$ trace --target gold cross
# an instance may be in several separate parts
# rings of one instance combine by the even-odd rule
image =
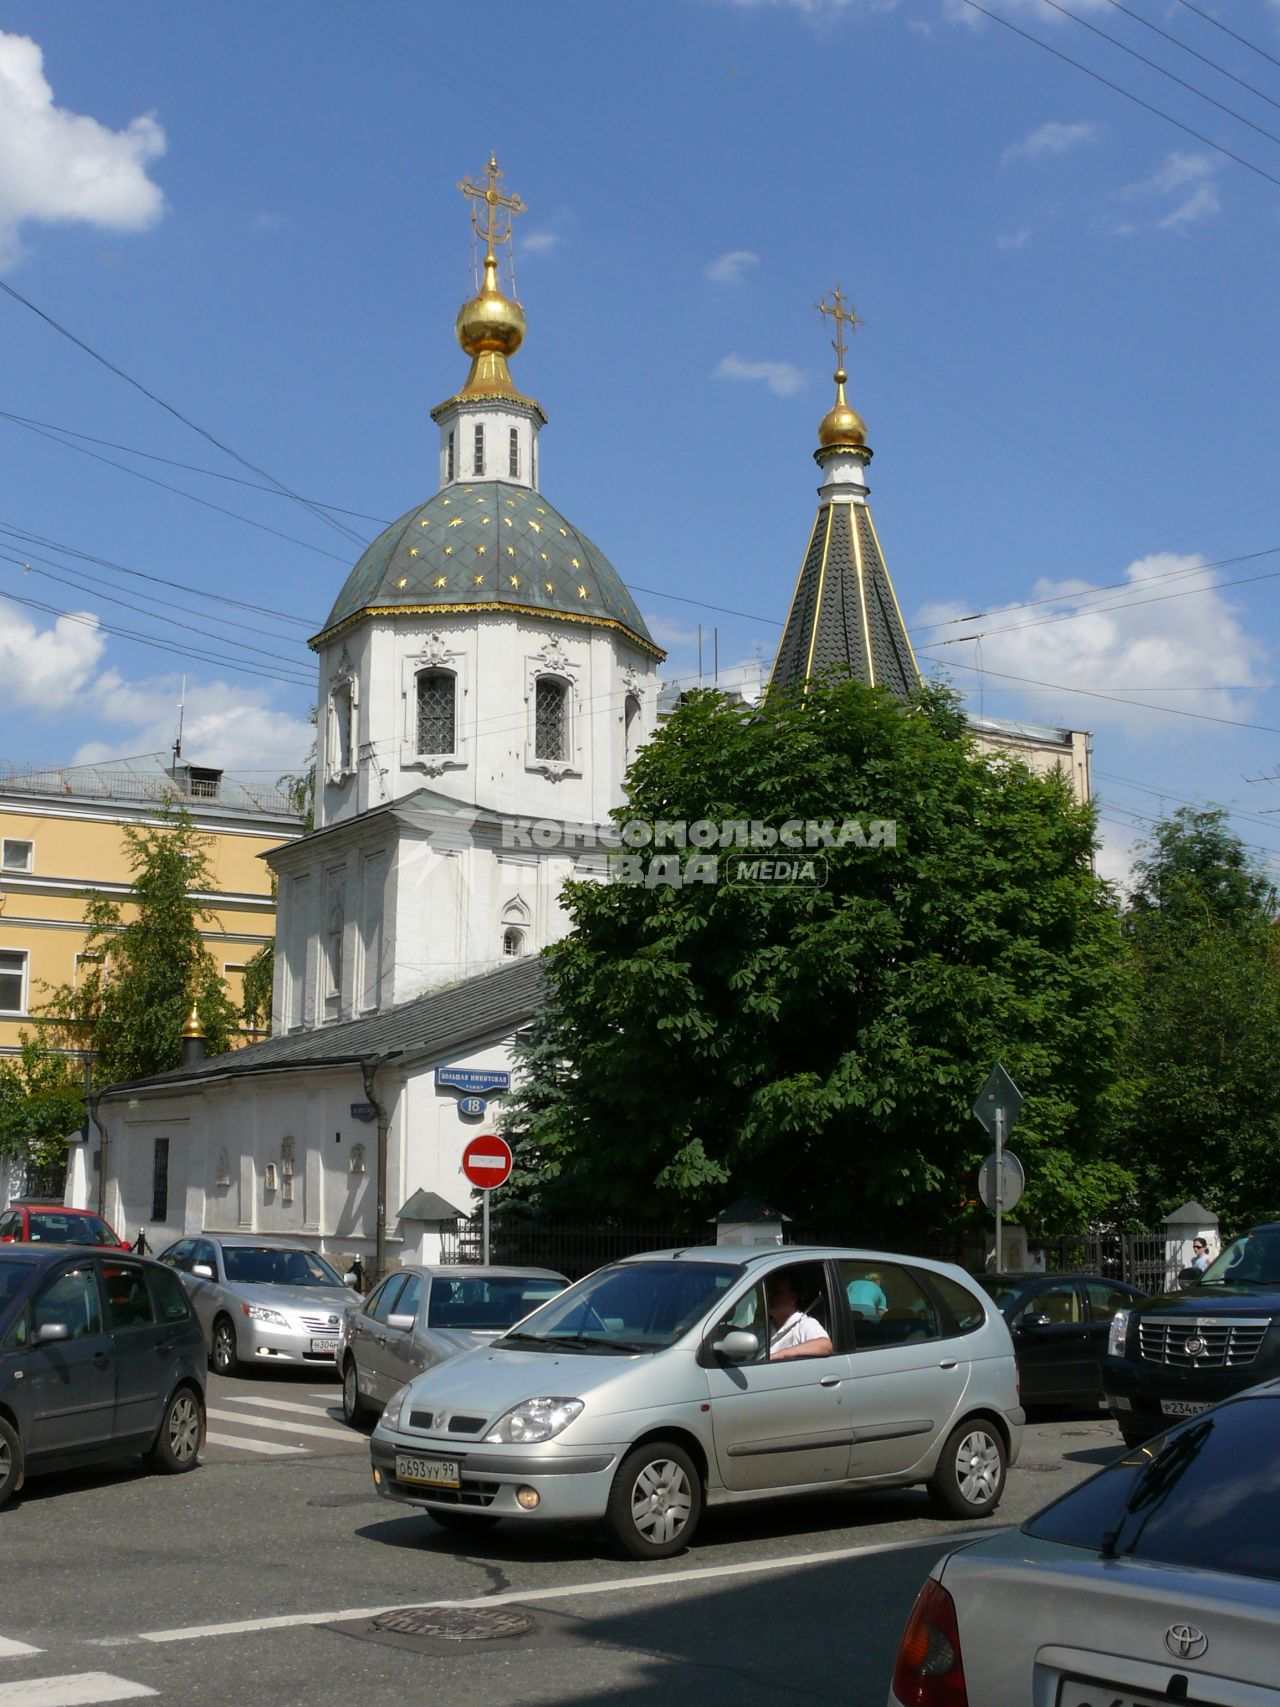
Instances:
[[[496,260],[496,245],[510,241],[513,218],[527,209],[518,194],[503,195],[498,187],[503,177],[492,153],[486,169],[486,182],[477,185],[468,175],[456,186],[469,199],[471,220],[475,231],[486,242],[486,262]],[[481,223],[480,203],[484,203],[484,224]],[[499,210],[505,210],[505,222]]]
[[[829,317],[835,321],[836,337],[832,345],[837,354],[839,368],[843,370],[845,346],[844,325],[848,325],[851,331],[863,322],[844,295],[838,281],[829,301],[825,299],[814,305],[824,318]]]

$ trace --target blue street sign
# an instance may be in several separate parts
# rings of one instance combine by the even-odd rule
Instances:
[[[483,1115],[487,1106],[486,1099],[480,1096],[468,1095],[459,1099],[458,1107],[459,1113],[465,1116],[476,1116]]]
[[[481,1096],[497,1092],[504,1092],[510,1089],[510,1075],[509,1071],[449,1068],[435,1069],[435,1082],[437,1090],[452,1089],[468,1094]]]

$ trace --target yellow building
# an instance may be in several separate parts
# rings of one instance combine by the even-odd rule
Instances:
[[[235,1004],[240,1005],[244,964],[274,936],[275,907],[269,871],[259,855],[302,834],[302,820],[283,791],[274,785],[246,784],[219,771],[154,754],[95,764],[0,773],[0,1056],[17,1052],[20,1031],[43,1004],[51,987],[76,982],[83,966],[85,901],[90,894],[125,902],[132,883],[123,831],[129,826],[155,825],[166,806],[185,810],[205,838],[213,887],[191,896],[208,914],[202,934]]]

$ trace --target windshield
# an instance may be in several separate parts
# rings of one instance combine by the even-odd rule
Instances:
[[[1275,1453],[1275,1433],[1280,1414],[1275,1397],[1239,1400],[1131,1452],[1024,1524],[1025,1533],[1111,1556],[1124,1555],[1150,1561],[1280,1581],[1280,1464]]]
[[[1031,1283],[1022,1279],[1013,1279],[992,1275],[980,1275],[970,1277],[1003,1309],[1005,1305],[1019,1298],[1028,1288]]]
[[[499,1277],[432,1278],[427,1321],[430,1327],[482,1331],[507,1329],[562,1290],[567,1283],[557,1278],[519,1274]]]
[[[600,1270],[564,1291],[521,1326],[506,1342],[524,1347],[542,1345],[551,1350],[649,1352],[664,1349],[702,1320],[742,1272],[737,1265],[675,1261],[625,1263]]]
[[[31,1212],[29,1216],[29,1237],[30,1241],[53,1242],[86,1245],[118,1245],[119,1242],[102,1221],[93,1215],[70,1215],[61,1213]]]
[[[1252,1284],[1266,1286],[1280,1286],[1280,1229],[1267,1229],[1243,1236],[1226,1247],[1200,1277],[1200,1284],[1219,1282]]]
[[[228,1281],[244,1284],[264,1284],[342,1288],[345,1284],[324,1259],[309,1251],[298,1249],[289,1250],[270,1247],[223,1246],[223,1261]]]

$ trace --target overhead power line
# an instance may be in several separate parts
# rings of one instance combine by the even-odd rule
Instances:
[[[1264,91],[1249,83],[1216,61],[1201,53],[1182,40],[1124,4],[1122,0],[1107,0],[1112,7],[1224,76],[1258,98],[1279,109],[1280,103]]]
[[[1178,0],[1184,7],[1276,66],[1280,68],[1280,59],[1273,55],[1253,41],[1221,22],[1221,20],[1188,0]]]

